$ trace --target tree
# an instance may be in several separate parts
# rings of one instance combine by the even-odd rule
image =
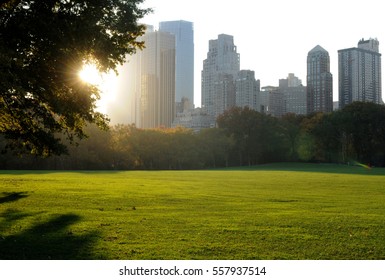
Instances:
[[[218,127],[224,130],[225,133],[230,137],[234,139],[235,143],[234,147],[237,155],[239,159],[239,165],[252,164],[258,157],[259,153],[258,147],[257,130],[258,126],[257,123],[262,115],[254,110],[253,110],[248,107],[234,107],[221,114],[217,119]]]
[[[280,120],[280,127],[283,134],[283,138],[286,140],[287,146],[288,151],[287,152],[288,160],[293,161],[298,160],[298,147],[301,134],[301,123],[305,117],[301,115],[297,115],[293,113],[289,113],[282,116]]]
[[[319,112],[308,116],[306,120],[303,123],[303,128],[313,137],[314,151],[314,155],[313,160],[325,162],[339,162],[343,159],[343,155],[341,150],[342,144],[341,145],[342,134],[340,120],[339,116],[336,112],[330,113],[325,113]]]
[[[94,123],[103,128],[107,127],[108,117],[96,111],[96,102],[99,98],[99,89],[91,85],[79,81],[78,73],[85,63],[92,63],[102,72],[116,69],[117,65],[123,63],[127,54],[133,54],[137,48],[144,48],[144,43],[137,39],[143,34],[145,27],[137,22],[151,10],[138,7],[144,0],[46,0],[42,1],[26,0],[9,0],[0,2],[0,132],[8,141],[8,146],[39,155],[61,154],[67,150],[58,135],[64,133],[71,142],[85,137],[84,127],[89,123]]]
[[[199,145],[202,150],[201,156],[205,162],[205,167],[215,167],[213,168],[222,167],[227,167],[229,164],[229,153],[234,147],[234,142],[232,136],[227,136],[224,130],[219,128],[207,128],[200,131],[198,135]]]
[[[167,131],[169,142],[169,152],[171,160],[171,164],[169,164],[169,169],[186,169],[203,168],[203,162],[201,150],[201,146],[198,142],[198,137],[192,129],[181,127],[175,127],[177,128],[168,129]]]
[[[338,112],[340,123],[340,128],[344,136],[344,144],[347,148],[347,157],[368,164],[384,165],[385,161],[385,149],[384,145],[385,135],[385,127],[384,123],[385,115],[385,106],[369,102],[353,102]]]
[[[138,155],[134,151],[134,147],[137,145],[135,140],[138,138],[140,131],[135,125],[126,125],[120,124],[115,126],[111,130],[111,139],[113,154],[113,159],[111,165],[114,169],[132,169],[137,168],[140,161]]]
[[[238,155],[240,165],[250,165],[280,160],[284,160],[285,156],[283,152],[283,135],[277,119],[271,116],[260,113],[247,107],[242,108],[238,107],[233,107],[225,112],[217,118],[218,127],[224,130],[226,134],[234,140],[234,146]]]

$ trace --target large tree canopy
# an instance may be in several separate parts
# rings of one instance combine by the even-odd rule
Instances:
[[[95,123],[101,127],[106,126],[108,121],[106,116],[96,111],[96,102],[99,98],[98,88],[80,81],[78,74],[84,63],[94,63],[100,71],[116,70],[117,65],[124,62],[126,55],[134,53],[137,48],[142,48],[144,43],[137,39],[143,34],[145,27],[137,22],[151,10],[139,7],[143,0],[28,0],[9,0],[0,2],[0,132],[8,141],[10,146],[41,155],[65,153],[66,149],[57,136],[63,133],[71,140],[84,137],[84,126],[88,123]]]

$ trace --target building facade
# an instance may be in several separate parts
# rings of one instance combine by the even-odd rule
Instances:
[[[247,107],[254,110],[259,111],[259,99],[260,85],[260,81],[255,79],[255,72],[250,70],[240,70],[236,78],[236,96],[235,105],[238,107]]]
[[[292,73],[290,73],[286,79],[279,79],[279,89],[283,94],[284,99],[285,113],[293,113],[299,115],[307,115],[307,91],[306,87],[302,85],[302,81]]]
[[[169,32],[175,36],[176,57],[175,78],[176,76],[175,85],[175,102],[181,103],[183,99],[187,98],[192,109],[194,102],[194,34],[193,23],[187,21],[179,20],[177,21],[170,21],[160,22],[159,27],[159,31],[164,32]]]
[[[296,77],[294,73],[289,73],[287,79],[288,87],[297,87],[302,85],[302,80],[297,77]]]
[[[186,110],[185,111],[177,113],[176,117],[173,123],[173,127],[177,127],[179,126],[191,129],[195,132],[198,132],[206,128],[210,128],[214,127],[214,125],[215,121],[212,116],[209,116],[207,112],[204,109],[200,108],[196,108],[192,109]]]
[[[129,57],[122,70],[120,76],[120,86],[121,90],[118,95],[119,102],[115,108],[120,104],[125,107],[124,114],[119,120],[119,123],[132,123],[141,128],[171,127],[175,116],[175,36],[167,32],[155,31],[152,26],[148,26],[146,33],[139,39],[146,42],[146,48]],[[111,112],[112,116],[117,113]]]
[[[309,52],[307,58],[307,112],[308,114],[316,112],[333,112],[333,78],[330,72],[330,60],[329,53],[324,49],[318,45]]]
[[[338,52],[339,89],[339,108],[343,108],[347,105],[355,101],[362,101],[380,104],[382,103],[382,92],[381,69],[381,55],[379,52],[379,43],[377,39],[362,40],[359,41],[357,48],[352,48],[340,50]]]
[[[226,110],[235,105],[236,96],[235,95],[235,80],[240,69],[240,56],[237,52],[237,48],[234,44],[233,36],[223,34],[218,35],[218,39],[209,41],[209,50],[206,58],[203,63],[202,78],[201,82],[202,106],[208,113],[211,116],[215,119]]]
[[[280,90],[279,87],[273,86],[264,86],[266,87],[262,87],[262,89],[259,93],[259,108],[258,112],[270,115],[274,117],[281,117],[285,114],[284,95]]]
[[[285,108],[285,113],[293,113],[299,115],[306,115],[307,113],[307,87],[300,85],[300,86],[284,88],[285,89],[280,89],[282,92],[284,96]]]

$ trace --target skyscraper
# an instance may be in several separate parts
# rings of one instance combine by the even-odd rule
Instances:
[[[250,70],[241,70],[238,74],[236,78],[236,106],[241,107],[249,107],[250,109],[259,110],[258,106],[259,106],[260,81],[255,79],[255,72]]]
[[[333,112],[333,78],[330,72],[330,60],[329,53],[324,49],[318,45],[308,52],[307,61],[307,113],[322,112]]]
[[[355,101],[362,101],[373,102],[378,104],[382,103],[381,67],[381,55],[379,52],[379,43],[377,39],[362,40],[359,41],[357,48],[352,48],[340,50],[338,52],[339,85],[339,107],[343,108],[347,105]]]
[[[122,81],[121,90],[118,97],[119,101],[125,109],[126,113],[124,119],[120,118],[119,122],[124,123],[135,123],[137,127],[144,128],[171,127],[175,116],[175,36],[167,32],[155,31],[152,26],[149,26],[145,34],[140,39],[146,42],[146,48],[129,57],[120,76]],[[112,111],[112,116],[116,113]]]
[[[285,113],[294,113],[300,115],[307,115],[307,96],[306,87],[302,86],[302,81],[292,73],[289,73],[287,79],[279,79],[279,91],[283,93],[284,97]]]
[[[175,93],[176,103],[181,103],[183,98],[188,98],[191,108],[194,103],[194,38],[193,23],[186,21],[180,20],[178,21],[170,21],[160,22],[159,27],[159,31],[172,33],[175,37],[176,49],[176,76]]]
[[[216,118],[226,110],[235,105],[235,80],[240,69],[240,56],[237,52],[237,48],[234,44],[233,36],[223,34],[218,35],[218,39],[209,41],[209,50],[206,58],[203,63],[202,78],[202,106],[207,110],[208,114]]]

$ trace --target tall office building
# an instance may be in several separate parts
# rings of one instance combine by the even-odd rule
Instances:
[[[209,41],[209,50],[206,58],[203,63],[202,78],[202,87],[201,91],[202,97],[202,107],[205,108],[210,116],[217,117],[225,111],[235,105],[235,80],[240,69],[240,56],[237,52],[237,48],[234,44],[233,36],[222,34],[217,39]]]
[[[186,21],[181,20],[177,21],[170,21],[160,22],[159,27],[159,31],[172,33],[175,37],[176,49],[176,67],[175,74],[176,78],[175,87],[175,98],[177,103],[181,103],[183,99],[188,98],[190,106],[191,108],[194,103],[194,38],[193,23]]]
[[[120,75],[121,85],[121,90],[118,97],[118,101],[125,109],[124,120],[121,116],[119,123],[134,123],[138,128],[144,128],[171,127],[175,116],[175,36],[167,32],[155,31],[152,26],[148,26],[146,33],[140,39],[145,42],[146,48],[129,57]],[[117,114],[112,111],[112,115]]]
[[[339,85],[339,108],[343,108],[347,105],[355,101],[362,101],[373,102],[378,104],[382,103],[381,67],[381,55],[379,52],[379,43],[377,39],[362,40],[359,41],[357,48],[351,48],[340,50],[338,52]]]
[[[330,58],[328,52],[320,46],[318,45],[308,52],[307,61],[307,113],[322,112],[333,112],[333,78],[330,72]]]
[[[279,79],[279,91],[283,93],[284,97],[285,113],[292,113],[300,115],[307,115],[307,94],[306,87],[302,85],[302,81],[292,73],[289,73],[287,79]]]
[[[255,72],[250,70],[241,70],[238,74],[236,78],[236,107],[249,107],[250,109],[257,110],[259,109],[259,99],[260,85],[260,81],[255,79]]]

